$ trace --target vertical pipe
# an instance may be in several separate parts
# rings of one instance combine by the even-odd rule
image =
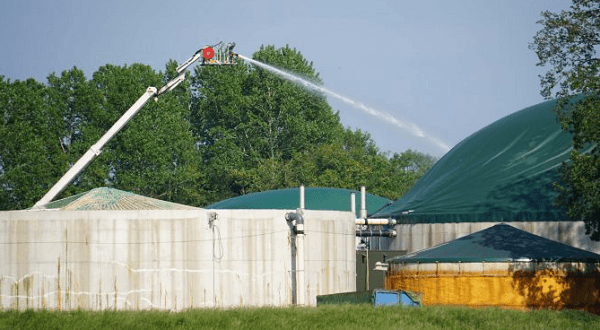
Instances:
[[[305,189],[304,185],[300,185],[300,209],[296,211],[300,213],[299,220],[296,220],[296,231],[297,235],[296,239],[297,245],[297,270],[296,268],[297,276],[297,305],[301,306],[306,305],[306,291],[305,278],[304,235],[304,222],[303,211],[305,208]]]
[[[306,209],[305,208],[305,192],[304,185],[300,185],[300,193],[299,208],[302,210]]]
[[[360,217],[361,219],[365,219],[365,224],[367,224],[366,218],[367,220],[366,199],[366,188],[365,186],[361,186],[361,198]],[[371,240],[370,238],[367,240],[368,242],[366,254],[367,254],[366,260],[367,262],[366,273],[366,289],[368,292],[369,288],[369,252]]]
[[[356,201],[355,194],[353,191],[350,196],[351,213],[356,214]]]
[[[370,268],[369,263],[369,247],[367,247],[366,254],[366,267],[365,286],[365,290],[368,291],[370,290],[369,285],[369,280],[370,282],[369,276],[369,272]]]
[[[366,201],[366,190],[365,186],[361,186],[361,203],[360,214],[360,218],[365,219],[367,218]]]
[[[304,226],[302,222],[296,226],[298,231],[297,238],[297,295],[297,305],[301,306],[306,305],[306,293],[305,276],[304,243]]]

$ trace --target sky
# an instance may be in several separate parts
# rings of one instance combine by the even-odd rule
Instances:
[[[75,66],[83,70],[88,80],[99,67],[109,63],[118,65],[143,63],[162,71],[170,58],[182,63],[203,46],[232,41],[237,44],[235,52],[250,57],[263,45],[289,46],[300,51],[319,73],[325,88],[386,115],[377,116],[333,97],[327,97],[333,109],[339,112],[342,123],[348,127],[368,132],[382,151],[400,153],[409,149],[441,157],[453,146],[480,129],[509,114],[544,101],[540,93],[539,77],[546,69],[536,66],[537,56],[528,47],[539,29],[542,10],[557,12],[569,9],[570,1],[564,0],[360,0],[305,0],[301,1],[261,0],[198,1],[114,0],[93,1],[85,0],[3,0],[0,6],[0,75],[12,81],[33,78],[43,83],[53,71],[58,74]],[[394,120],[411,127],[417,127],[422,134],[395,124]]]

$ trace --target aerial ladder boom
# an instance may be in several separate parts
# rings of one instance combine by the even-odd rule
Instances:
[[[154,87],[148,87],[144,93],[119,119],[95,144],[91,146],[87,152],[70,168],[48,192],[34,205],[32,209],[39,209],[50,202],[64,190],[68,184],[70,184],[82,170],[86,168],[93,159],[101,153],[102,149],[107,142],[126,125],[126,124],[153,96],[156,101],[159,96],[173,89],[186,79],[185,70],[196,61],[200,60],[199,65],[230,65],[235,64],[234,59],[237,55],[232,50],[236,43],[230,43],[224,44],[221,42],[214,46],[207,46],[199,50],[191,57],[176,69],[178,76],[168,82],[158,90]]]

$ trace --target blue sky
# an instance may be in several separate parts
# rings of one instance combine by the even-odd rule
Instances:
[[[169,58],[182,62],[202,46],[220,41],[235,41],[237,53],[250,56],[263,44],[272,44],[279,47],[288,44],[301,52],[320,74],[326,88],[408,123],[414,124],[427,134],[451,146],[494,121],[523,108],[542,102],[538,75],[545,70],[536,66],[537,58],[528,46],[541,26],[537,23],[543,10],[557,11],[569,9],[570,0],[482,0],[356,1],[352,0],[254,1],[204,1],[106,0],[102,1],[72,0],[51,1],[3,0],[0,12],[0,74],[11,80],[33,78],[44,83],[47,76],[76,66],[84,70],[88,79],[98,67],[108,63],[120,65],[138,62],[148,64],[161,71]],[[411,149],[442,157],[445,151],[426,137],[420,137],[349,105],[330,98],[330,103],[347,126],[369,132],[383,151],[400,152]]]

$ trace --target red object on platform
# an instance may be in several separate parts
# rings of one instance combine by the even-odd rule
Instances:
[[[203,57],[208,60],[212,58],[214,55],[214,51],[212,47],[207,47],[203,49],[202,52]]]

